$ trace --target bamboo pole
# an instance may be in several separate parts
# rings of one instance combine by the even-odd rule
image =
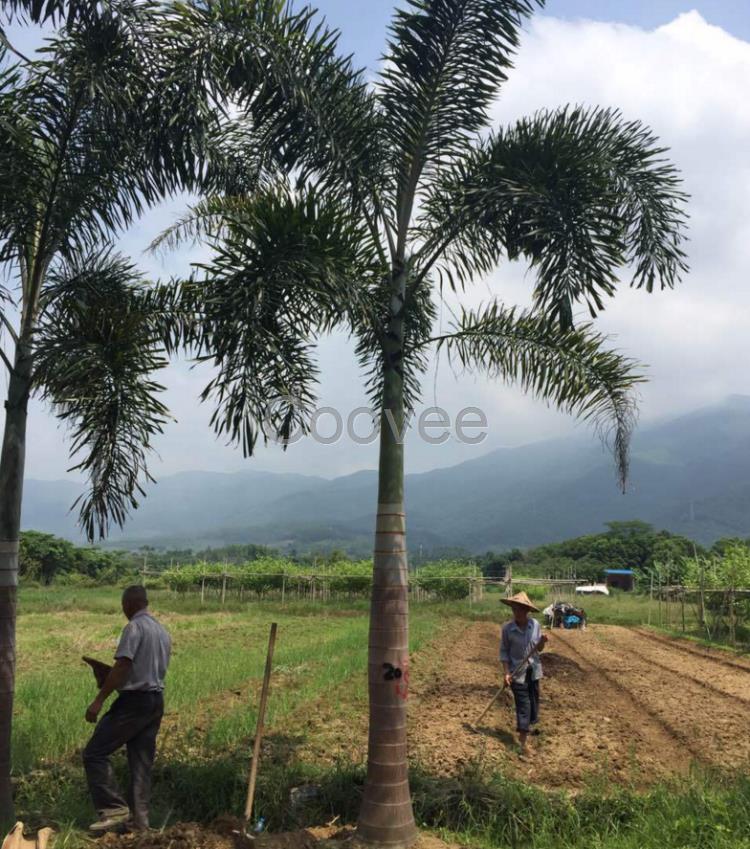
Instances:
[[[257,719],[252,758],[248,783],[248,788],[244,815],[245,831],[251,817],[255,794],[258,766],[260,757],[262,736],[264,728],[264,721],[271,673],[272,663],[277,627],[277,623],[271,623],[266,664]]]

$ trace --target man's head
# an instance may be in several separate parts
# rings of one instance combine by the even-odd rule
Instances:
[[[138,585],[128,586],[123,592],[122,597],[122,610],[128,620],[132,619],[134,615],[148,606],[148,599],[145,587]]]
[[[528,607],[522,604],[516,603],[512,603],[511,608],[513,615],[515,621],[520,624],[525,624],[528,620],[529,613],[530,611]]]
[[[518,624],[523,625],[527,623],[529,614],[532,610],[538,612],[539,610],[528,597],[527,593],[522,591],[509,598],[501,599],[501,602],[511,607],[514,619]]]

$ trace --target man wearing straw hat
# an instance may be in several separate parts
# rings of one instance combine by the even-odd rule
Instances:
[[[542,651],[548,639],[542,632],[538,621],[529,616],[530,611],[539,611],[525,592],[520,592],[509,598],[501,599],[502,603],[509,605],[513,613],[513,620],[504,625],[501,636],[500,659],[503,666],[505,684],[511,688],[514,697],[521,757],[528,755],[527,738],[533,726],[537,724],[539,715],[539,682],[542,676],[542,668],[538,653]]]

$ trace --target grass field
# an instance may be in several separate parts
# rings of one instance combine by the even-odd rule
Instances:
[[[294,604],[200,605],[199,599],[154,592],[151,606],[173,634],[174,654],[169,673],[167,707],[155,777],[153,825],[183,820],[209,821],[221,813],[241,811],[259,687],[270,621],[280,624],[257,805],[273,830],[355,816],[363,775],[367,604]],[[697,772],[654,784],[646,792],[594,780],[570,794],[535,787],[477,757],[449,776],[415,760],[412,779],[417,816],[423,826],[441,831],[464,844],[504,847],[623,849],[686,849],[750,847],[750,780],[727,772]],[[91,730],[82,715],[94,692],[93,676],[80,660],[82,653],[109,659],[123,623],[116,589],[22,591],[18,631],[19,652],[14,758],[19,814],[29,823],[56,823],[64,832],[60,845],[78,845],[79,831],[91,818],[79,753]],[[444,655],[462,630],[506,618],[496,599],[489,595],[481,604],[412,605],[411,636],[419,674],[439,681],[443,672],[431,658]],[[643,601],[628,595],[585,602],[592,620],[639,625],[645,621]],[[296,815],[288,807],[289,788],[311,781],[321,786],[319,799]]]

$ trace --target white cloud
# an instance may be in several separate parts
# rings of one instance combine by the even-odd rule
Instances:
[[[647,419],[709,403],[734,392],[749,392],[747,322],[750,311],[750,155],[750,102],[746,96],[750,72],[750,45],[707,23],[697,12],[689,12],[653,32],[618,24],[537,18],[524,38],[517,65],[496,109],[496,121],[506,123],[535,110],[571,102],[619,107],[626,117],[642,119],[669,145],[692,197],[689,254],[692,271],[678,291],[647,295],[624,287],[599,322],[613,337],[613,344],[648,364],[651,381],[642,391],[642,418]],[[407,467],[416,470],[453,463],[501,445],[516,444],[573,430],[574,423],[517,392],[470,376],[456,381],[444,362],[434,394],[432,369],[425,382],[425,403],[431,404],[434,398],[454,414],[465,405],[482,406],[488,413],[491,437],[479,448],[450,443],[437,447],[409,441]],[[209,408],[198,408],[195,399],[203,380],[182,365],[170,370],[168,400],[180,421],[158,445],[164,462],[153,467],[158,475],[184,468],[238,469],[244,463],[236,451],[216,443],[207,428]],[[307,444],[283,454],[276,449],[259,454],[258,467],[333,475],[376,465],[375,447],[338,446],[334,448]],[[339,337],[321,342],[322,402],[348,410],[364,402],[360,378],[350,346]],[[59,477],[66,465],[60,439],[48,417],[34,408],[28,459],[29,476]],[[490,291],[510,303],[527,303],[532,283],[521,266],[507,266],[472,291],[471,301],[486,300]],[[124,243],[134,255],[181,209],[174,201],[141,224]],[[163,274],[175,269],[171,261],[153,270]],[[174,261],[184,268],[184,256]]]

